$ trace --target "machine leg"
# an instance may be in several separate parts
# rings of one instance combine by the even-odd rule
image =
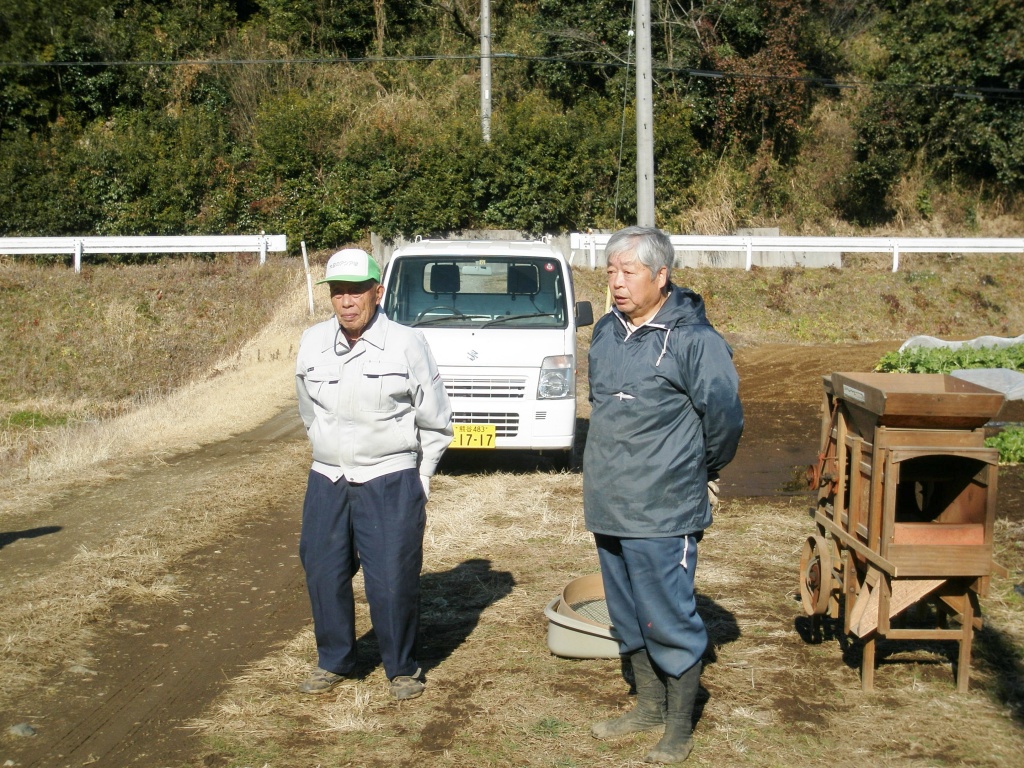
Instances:
[[[973,634],[974,608],[970,594],[965,594],[963,599],[962,620],[962,629],[963,635],[960,641],[956,680],[958,693],[968,692]]]
[[[876,645],[876,641],[877,635],[873,635],[863,643],[862,667],[861,671],[862,683],[862,690],[867,691],[872,691],[873,687],[875,667]]]

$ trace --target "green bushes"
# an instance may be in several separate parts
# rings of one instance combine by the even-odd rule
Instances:
[[[974,348],[963,346],[956,348],[923,348],[917,347],[884,355],[875,367],[875,371],[886,372],[915,373],[949,373],[954,370],[984,368],[1004,368],[1017,371],[1024,371],[1024,345],[1012,345],[1005,347],[992,347]]]
[[[319,248],[360,239],[371,229],[384,236],[431,234],[473,228],[515,229],[536,234],[592,226],[607,226],[613,223],[619,139],[618,126],[604,101],[593,100],[566,111],[537,92],[529,93],[517,104],[504,104],[493,118],[491,142],[483,142],[473,93],[458,94],[450,104],[440,106],[407,94],[360,108],[330,143],[282,127],[288,124],[277,119],[259,128],[259,135],[273,136],[275,141],[262,141],[252,164],[263,171],[263,178],[253,177],[249,195],[260,201],[265,215],[262,225]],[[633,183],[626,182],[619,219],[628,216],[634,203]],[[675,183],[693,170],[688,166],[665,173],[665,183]],[[314,154],[309,142],[318,142],[327,149]],[[302,164],[313,164],[314,173],[301,173]],[[622,173],[629,179],[629,165]]]
[[[133,112],[80,128],[71,123],[58,124],[47,139],[23,134],[8,142],[0,159],[0,232],[9,235],[124,235],[185,234],[203,230],[199,222],[223,179],[220,170],[227,145],[226,133],[215,115],[195,107],[180,117]]]
[[[252,3],[121,0],[111,5],[89,0],[67,7],[27,0],[0,10],[0,63],[0,97],[0,235],[232,233],[268,230],[323,248],[363,239],[373,230],[386,236],[483,227],[543,232],[616,227],[636,218],[631,3],[599,0],[499,4],[493,8],[495,57],[491,142],[482,142],[479,120],[478,28],[472,5],[262,0]],[[952,0],[904,0],[839,8],[793,0],[759,0],[747,3],[654,4],[653,13],[656,202],[661,226],[681,226],[727,175],[730,189],[712,196],[705,231],[750,225],[790,214],[798,227],[832,230],[846,222],[887,225],[897,213],[935,218],[949,189],[979,196],[981,187],[1011,215],[1024,188],[1024,101],[999,95],[1020,92],[1024,76],[1011,43],[1024,22],[1024,5],[986,0],[967,17]],[[833,155],[816,154],[807,119],[824,98],[836,98],[834,136],[858,135]],[[871,83],[847,98],[811,85],[831,77]],[[824,186],[804,177],[812,172],[829,180],[829,194],[802,206],[800,190]],[[920,189],[906,190],[909,167]],[[858,59],[854,47],[875,52]]]
[[[497,126],[483,166],[484,176],[477,181],[482,224],[490,227],[518,229],[535,233],[583,228],[612,220],[615,195],[615,177],[619,133],[614,122],[609,121],[606,102],[596,99],[582,103],[564,113],[552,102],[537,94],[532,94],[517,105],[506,105],[504,117]]]
[[[994,436],[985,439],[986,447],[998,448],[1000,464],[1019,464],[1024,462],[1024,428],[1018,427],[1011,427],[1002,430]]]
[[[886,223],[894,213],[890,190],[915,161],[937,180],[953,184],[985,184],[1000,194],[1024,192],[1024,102],[1018,97],[1024,81],[1019,52],[1019,29],[1024,28],[1024,4],[1009,2],[978,3],[968,14],[959,0],[895,0],[877,18],[876,33],[886,52],[885,60],[871,76],[879,81],[857,120],[859,133],[858,162],[848,174],[843,213],[860,224]]]

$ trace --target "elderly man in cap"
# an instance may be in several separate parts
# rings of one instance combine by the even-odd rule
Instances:
[[[299,412],[312,445],[313,458],[303,508],[300,549],[311,604],[318,652],[318,667],[298,688],[305,693],[325,693],[354,671],[357,657],[352,580],[361,563],[371,618],[392,695],[399,700],[415,698],[424,692],[425,680],[416,658],[423,537],[430,480],[452,436],[452,410],[430,349],[419,331],[389,321],[378,306],[383,292],[378,264],[363,250],[346,248],[330,257],[323,282],[329,285],[334,316],[305,330],[298,351],[296,373]]]

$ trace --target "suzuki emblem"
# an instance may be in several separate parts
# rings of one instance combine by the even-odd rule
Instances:
[[[470,350],[467,352],[467,356],[470,361],[474,361],[478,358],[479,354],[476,350]]]

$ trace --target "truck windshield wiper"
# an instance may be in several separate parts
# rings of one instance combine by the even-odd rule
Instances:
[[[460,321],[468,321],[486,319],[491,317],[488,315],[447,314],[424,319],[412,322],[409,327],[417,327],[426,325],[437,324],[443,322]]]
[[[533,313],[531,314],[510,315],[499,317],[484,323],[481,327],[485,328],[489,326],[514,320],[518,320],[541,317],[547,317],[558,318],[554,313]]]

